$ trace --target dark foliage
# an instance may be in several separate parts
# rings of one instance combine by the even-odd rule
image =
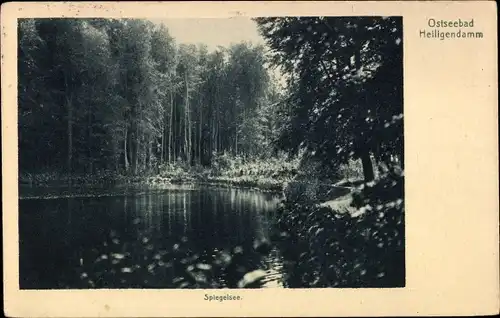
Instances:
[[[305,205],[299,202],[285,202],[280,208],[281,217],[278,222],[283,240],[281,244],[285,258],[289,260],[289,270],[291,274],[288,280],[289,287],[401,287],[405,286],[404,221],[404,210],[403,197],[404,177],[400,175],[388,175],[375,182],[363,186],[353,196],[353,203],[358,209],[355,214],[339,213],[328,208],[311,205]]]
[[[290,92],[286,107],[281,108],[281,115],[289,119],[283,127],[277,144],[284,149],[297,153],[300,149],[305,149],[310,157],[319,159],[327,166],[343,163],[352,158],[362,158],[366,182],[374,178],[370,155],[374,155],[378,161],[386,161],[393,156],[402,162],[402,141],[403,127],[402,123],[403,103],[402,18],[358,17],[273,17],[256,19],[261,32],[272,50],[273,61],[288,73]]]
[[[159,246],[151,241],[147,235],[142,235],[141,239],[131,244],[123,244],[118,234],[112,230],[107,241],[92,250],[75,274],[79,274],[79,281],[75,284],[81,288],[200,288],[204,289],[215,288],[260,288],[264,282],[265,275],[261,269],[262,265],[261,258],[269,252],[270,246],[268,242],[255,242],[253,250],[245,250],[241,247],[237,246],[230,250],[216,252],[212,255],[205,254],[201,255],[194,252],[187,238],[183,238],[177,243],[167,246]]]
[[[139,19],[21,19],[18,24],[19,122],[19,164],[21,173],[47,173],[88,174],[110,172],[137,175],[158,170],[160,166],[183,163],[188,166],[210,165],[213,154],[226,152],[236,156],[267,156],[276,123],[273,105],[280,96],[264,66],[264,48],[243,42],[210,53],[204,45],[177,45],[165,26]]]

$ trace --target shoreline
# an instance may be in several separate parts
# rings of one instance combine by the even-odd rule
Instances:
[[[248,176],[238,177],[212,176],[190,175],[174,177],[175,178],[157,176],[138,177],[136,176],[115,176],[109,179],[103,178],[97,178],[93,176],[79,176],[68,182],[68,178],[47,178],[42,181],[38,180],[30,182],[20,176],[18,184],[21,187],[45,189],[49,189],[53,187],[71,187],[76,189],[81,188],[103,187],[120,188],[131,186],[148,187],[160,190],[164,187],[173,186],[182,186],[197,185],[210,186],[224,188],[232,188],[232,187],[282,195],[284,185],[290,180],[278,180],[253,176],[255,178],[249,178]],[[35,199],[43,197],[41,196],[24,196],[19,193],[19,199]],[[64,197],[71,197],[78,196],[78,193],[70,193],[61,195]],[[100,194],[99,196],[121,195],[125,193]],[[34,179],[39,177],[35,175]]]
[[[279,195],[287,199],[294,200],[310,187],[317,187],[315,195],[317,204],[326,203],[352,192],[359,184],[346,180],[334,183],[328,183],[293,179],[292,177],[272,178],[268,176],[255,174],[251,175],[232,176],[214,175],[209,175],[201,173],[185,173],[178,175],[170,175],[130,176],[106,174],[92,175],[74,175],[69,183],[67,176],[46,173],[19,176],[18,186],[35,189],[65,188],[74,189],[100,189],[108,187],[117,189],[131,186],[155,188],[159,190],[169,186],[194,186],[199,185],[223,188],[239,188]],[[35,199],[43,196],[27,196],[19,195],[19,199]],[[66,193],[65,197],[77,196],[79,193]],[[104,193],[96,196],[118,195]]]

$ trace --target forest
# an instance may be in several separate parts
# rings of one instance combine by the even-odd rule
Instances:
[[[157,171],[160,166],[181,162],[190,165],[209,166],[214,154],[224,153],[252,157],[265,156],[278,126],[275,114],[279,91],[265,68],[264,48],[247,43],[236,44],[209,53],[204,45],[177,45],[165,26],[142,20],[113,20],[44,19],[38,20],[21,20],[19,31],[19,135],[21,153],[20,162],[21,170],[31,172],[65,168],[66,173],[81,173],[92,174],[105,171],[135,175]]]
[[[403,33],[401,17],[266,17],[253,20],[266,45],[242,42],[210,51],[206,45],[177,43],[165,25],[142,19],[20,19],[18,26],[18,75],[19,182],[42,185],[50,181],[71,183],[108,180],[178,182],[214,181],[282,192],[285,196],[278,210],[277,234],[284,257],[290,259],[291,287],[317,287],[404,286],[404,169],[403,106]]]
[[[159,172],[160,167],[182,163],[188,166],[210,166],[220,154],[247,159],[261,159],[282,153],[290,157],[313,157],[326,166],[335,168],[351,159],[361,159],[365,180],[373,179],[373,164],[396,162],[403,165],[402,140],[402,69],[401,30],[394,19],[333,18],[258,18],[256,22],[269,47],[241,43],[209,53],[205,45],[177,45],[166,27],[146,20],[66,19],[22,19],[19,24],[19,109],[20,173],[63,172],[67,174],[97,174],[106,172],[129,175]],[[269,71],[273,67],[278,67],[282,74]]]

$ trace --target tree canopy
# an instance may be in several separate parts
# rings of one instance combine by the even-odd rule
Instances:
[[[284,149],[297,153],[300,149],[305,149],[307,154],[320,159],[328,165],[348,162],[348,158],[362,158],[365,176],[367,180],[373,179],[371,155],[380,161],[390,161],[391,156],[402,163],[403,72],[402,65],[402,24],[400,18],[334,17],[272,17],[255,19],[271,50],[273,63],[283,68],[288,74],[289,98],[284,101],[287,107],[281,107],[281,114],[288,118],[282,130],[277,144]]]
[[[19,104],[20,168],[24,171],[37,171],[65,166],[67,171],[90,173],[105,170],[135,174],[179,161],[189,164],[209,164],[214,153],[230,152],[234,155],[266,155],[268,146],[263,141],[263,134],[271,134],[274,129],[274,114],[269,105],[275,103],[277,97],[265,66],[264,47],[242,42],[210,53],[204,45],[178,45],[165,26],[138,19],[21,19],[19,23]]]

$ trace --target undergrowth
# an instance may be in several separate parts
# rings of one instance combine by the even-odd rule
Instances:
[[[296,201],[283,202],[279,209],[280,216],[278,222],[278,226],[281,232],[281,248],[285,257],[289,259],[290,287],[401,287],[405,285],[404,230],[404,203],[403,199],[404,179],[403,174],[384,175],[378,180],[359,187],[352,195],[352,204],[355,209],[353,214],[339,213],[328,208]]]

